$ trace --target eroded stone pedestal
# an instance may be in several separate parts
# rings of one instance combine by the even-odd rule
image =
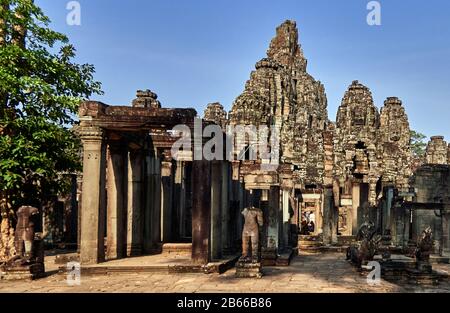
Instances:
[[[278,253],[276,248],[261,248],[261,259],[262,265],[267,266],[274,266],[276,265]]]
[[[382,278],[390,282],[426,286],[434,286],[438,284],[449,276],[434,271],[431,264],[427,262],[416,261],[415,259],[399,255],[393,255],[392,259],[385,260],[378,256],[374,259],[379,262],[381,266],[381,274]]]
[[[36,264],[19,266],[6,267],[6,266],[1,269],[0,280],[32,280],[44,277],[45,275],[45,268],[43,263],[34,263]]]
[[[254,263],[241,260],[239,260],[236,265],[236,277],[241,278],[260,278],[263,276],[261,263],[260,262]]]

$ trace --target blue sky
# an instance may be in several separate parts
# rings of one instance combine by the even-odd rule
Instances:
[[[450,1],[446,0],[381,0],[382,26],[369,26],[366,22],[368,0],[288,0],[284,1],[230,0],[81,0],[81,26],[68,26],[66,22],[68,0],[36,0],[51,19],[54,28],[67,34],[78,51],[77,62],[93,63],[97,69],[96,79],[102,82],[105,95],[94,98],[109,104],[128,105],[134,97],[136,90],[149,88],[157,93],[164,107],[194,107],[201,115],[208,102],[220,101],[229,111],[233,101],[242,91],[256,62],[264,56],[277,26],[287,19],[296,20],[300,34],[300,41],[308,61],[308,72],[325,85],[329,106],[329,118],[334,121],[337,110],[345,91],[352,81],[357,79],[371,89],[377,106],[381,107],[386,97],[397,96],[403,100],[412,128],[431,136],[441,134],[450,142],[450,12]]]

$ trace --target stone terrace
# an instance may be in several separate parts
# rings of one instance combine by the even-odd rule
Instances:
[[[221,275],[215,274],[206,275],[202,274],[166,274],[152,273],[85,276],[81,278],[82,282],[80,286],[68,286],[63,274],[56,274],[57,266],[50,263],[54,259],[49,257],[47,270],[54,274],[43,279],[31,282],[0,282],[0,292],[54,292],[58,293],[77,292],[111,293],[118,292],[163,292],[167,293],[188,292],[217,292],[221,293],[242,292],[290,292],[301,293],[305,292],[346,293],[374,293],[423,292],[450,292],[450,285],[447,281],[436,287],[400,286],[384,281],[378,286],[371,286],[367,284],[365,277],[360,274],[349,264],[345,261],[345,257],[342,253],[312,254],[303,253],[299,256],[294,258],[290,267],[264,267],[265,275],[262,279],[238,279],[234,277],[234,268]],[[436,269],[450,272],[450,265],[435,265]]]

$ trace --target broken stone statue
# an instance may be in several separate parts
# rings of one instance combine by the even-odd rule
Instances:
[[[433,246],[432,231],[431,227],[427,227],[422,233],[418,241],[417,246],[415,250],[416,265],[417,269],[424,271],[431,271],[430,256],[433,250]]]
[[[37,208],[30,206],[21,206],[17,212],[17,222],[15,234],[15,246],[16,254],[3,264],[1,265],[2,275],[2,279],[32,279],[43,276],[45,272],[44,265],[44,256],[43,241],[35,231],[35,224],[34,219],[39,212]]]
[[[244,209],[242,213],[245,221],[242,236],[242,255],[237,263],[236,270],[236,276],[241,278],[250,277],[262,277],[259,248],[259,231],[263,224],[263,213],[261,209],[253,207],[249,207]]]
[[[356,237],[357,243],[350,246],[347,250],[347,259],[359,267],[369,261],[372,261],[377,253],[379,245],[381,241],[381,236],[376,235],[376,229],[374,223],[370,222],[364,222],[361,226],[358,232]]]

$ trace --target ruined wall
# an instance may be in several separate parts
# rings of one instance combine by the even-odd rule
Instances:
[[[449,159],[448,156],[449,152],[449,148],[443,136],[433,136],[435,137],[431,137],[431,139],[427,146],[426,153],[426,163],[429,164],[450,164],[448,163]]]
[[[415,203],[424,204],[428,204],[425,209],[413,210],[413,240],[416,240],[423,230],[429,226],[432,228],[434,243],[434,249],[436,254],[439,250],[439,246],[443,244],[445,249],[450,247],[448,235],[449,226],[448,221],[450,217],[448,210],[450,206],[450,166],[439,164],[425,164],[416,171],[411,179],[411,183],[416,192]],[[439,210],[435,210],[432,204],[443,203],[447,211],[444,215],[444,220],[438,216]],[[439,241],[444,227],[444,242]]]
[[[246,84],[244,92],[234,101],[230,116],[230,121],[232,125],[236,124],[278,126],[281,135],[280,152],[281,162],[297,164],[295,176],[299,182],[306,184],[322,184],[324,172],[324,159],[323,132],[328,122],[327,107],[327,101],[323,85],[306,72],[307,62],[298,41],[298,32],[295,21],[287,21],[277,28],[275,37],[271,42],[266,57],[256,64],[256,70],[251,73],[250,79]]]

